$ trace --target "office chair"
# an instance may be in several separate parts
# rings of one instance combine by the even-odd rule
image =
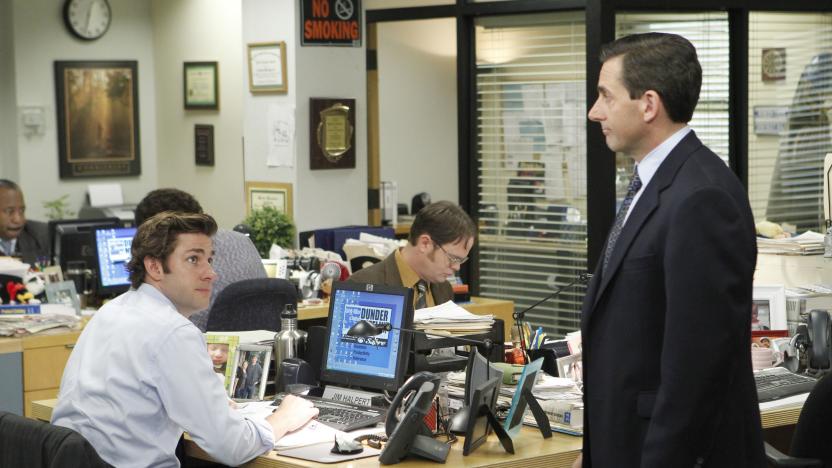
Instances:
[[[52,468],[79,468],[86,467],[95,468],[112,466],[103,460],[88,441],[74,430],[27,418],[6,412],[0,412],[0,466],[6,467],[16,466]]]
[[[352,273],[354,273],[373,264],[377,263],[381,261],[379,258],[370,256],[358,256],[350,259],[350,265]]]
[[[221,291],[210,310],[207,325],[207,331],[236,331],[263,330],[280,331],[280,315],[285,305],[290,304],[297,305],[297,292],[295,287],[289,280],[274,278],[258,278],[239,281],[231,284]]]
[[[829,421],[832,420],[832,379],[827,375],[818,382],[809,395],[802,408],[792,439],[789,456],[782,453],[769,444],[765,443],[766,458],[771,466],[796,468],[821,467],[832,468],[832,444],[829,443],[828,430]]]

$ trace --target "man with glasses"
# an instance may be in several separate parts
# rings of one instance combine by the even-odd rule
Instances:
[[[453,299],[453,291],[448,279],[458,272],[461,265],[468,260],[467,256],[473,245],[476,232],[476,226],[472,219],[457,205],[448,201],[441,201],[430,204],[418,212],[411,227],[408,245],[398,250],[379,263],[358,271],[349,278],[353,282],[406,286],[414,289],[414,304],[416,309],[438,305]]]

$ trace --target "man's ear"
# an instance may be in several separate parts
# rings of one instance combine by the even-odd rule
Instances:
[[[432,241],[431,237],[427,234],[421,234],[417,239],[416,247],[418,248],[420,252],[425,253],[429,251],[432,246]]]
[[[657,92],[653,90],[648,90],[642,95],[641,102],[641,108],[644,122],[649,123],[655,120],[663,110],[663,103]]]
[[[146,256],[143,261],[147,277],[152,280],[157,282],[161,280],[163,276],[164,270],[161,260],[152,257]]]

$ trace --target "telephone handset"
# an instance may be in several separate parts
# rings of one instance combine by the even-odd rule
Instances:
[[[808,367],[815,370],[825,370],[829,369],[832,362],[832,351],[830,347],[830,314],[824,310],[819,310],[811,310],[807,319],[807,325],[809,342]]]
[[[379,462],[383,465],[394,464],[399,462],[410,453],[435,461],[444,463],[447,457],[450,446],[434,439],[430,436],[431,432],[424,422],[424,417],[429,411],[439,387],[440,377],[430,372],[423,371],[412,376],[397,393],[388,411],[385,428],[389,440],[379,456]]]

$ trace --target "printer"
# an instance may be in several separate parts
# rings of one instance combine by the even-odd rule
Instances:
[[[79,219],[89,219],[118,218],[125,227],[131,227],[134,223],[136,204],[124,203],[121,185],[117,183],[107,183],[103,184],[89,184],[85,205],[80,208],[78,215]]]

